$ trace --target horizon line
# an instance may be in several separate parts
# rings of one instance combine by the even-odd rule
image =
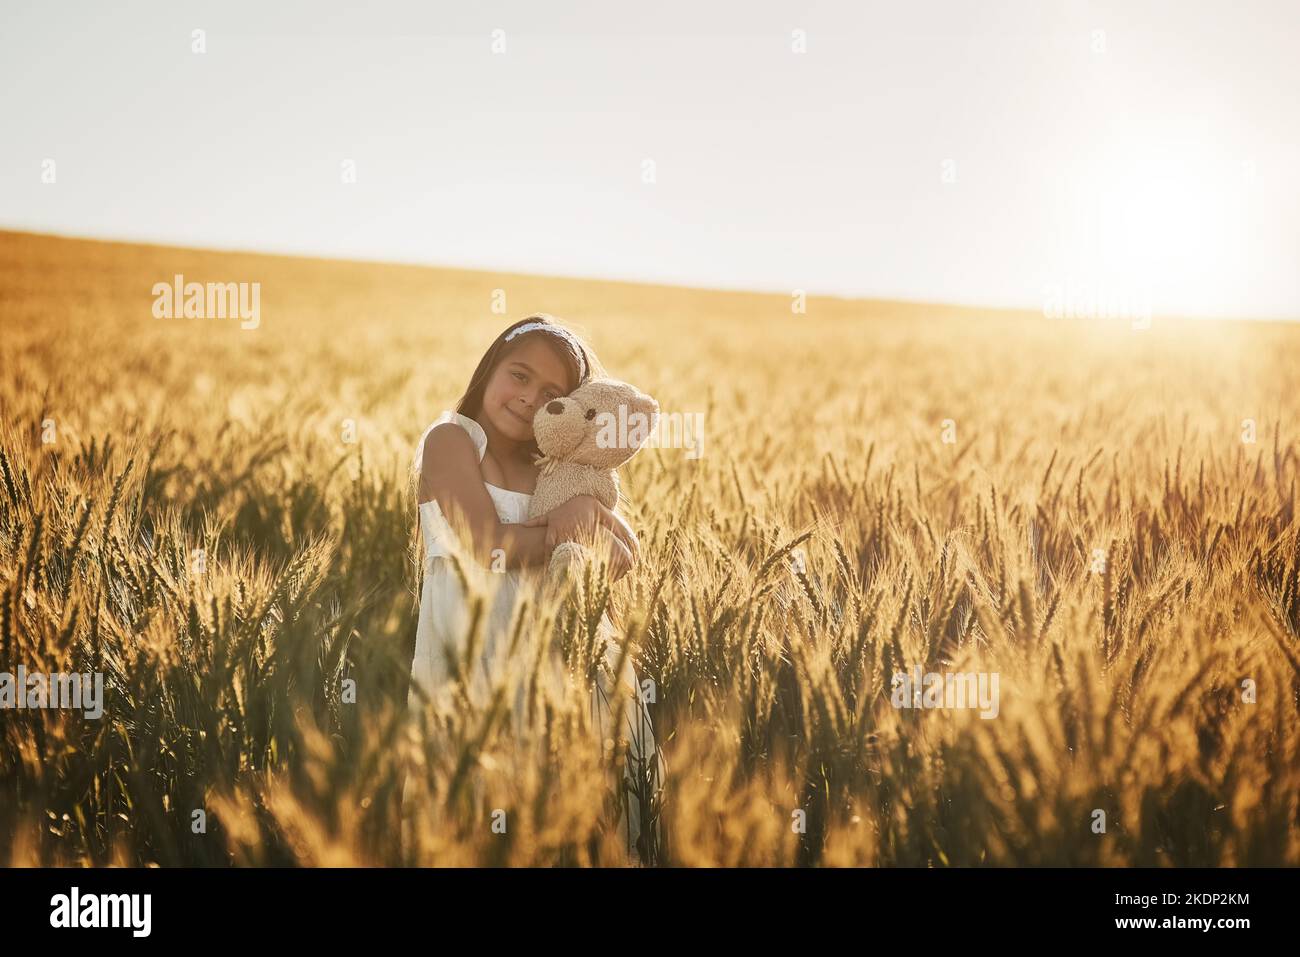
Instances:
[[[541,273],[500,266],[438,262],[418,259],[339,255],[297,248],[272,248],[244,246],[200,246],[149,237],[57,232],[0,222],[0,234],[203,252],[246,255],[327,262],[401,266],[446,271],[462,271],[579,282],[598,282],[689,291],[772,296],[790,296],[794,290],[745,285],[699,285],[678,280],[662,281],[615,276]],[[1014,305],[979,302],[952,302],[893,295],[818,291],[804,287],[803,291],[807,299],[832,299],[847,303],[881,304],[1003,313],[1019,313],[1046,318],[1041,306]],[[1215,314],[1188,315],[1152,312],[1151,319],[1203,322],[1300,322],[1300,314],[1233,315]],[[1053,321],[1077,321],[1088,317],[1072,317]]]

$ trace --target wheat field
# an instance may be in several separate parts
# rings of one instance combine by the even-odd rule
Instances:
[[[655,395],[665,412],[703,413],[702,454],[665,446],[642,450],[621,473],[642,558],[613,589],[668,766],[663,788],[645,807],[659,827],[645,863],[665,866],[1300,865],[1300,536],[1296,518],[1300,329],[1286,324],[1050,320],[1034,314],[811,297],[802,313],[784,296],[86,242],[0,233],[0,671],[103,672],[103,718],[57,709],[0,711],[0,843],[8,865],[621,865],[607,803],[615,750],[593,745],[576,706],[529,713],[527,760],[501,707],[408,714],[406,700],[419,594],[411,457],[422,428],[458,399],[483,349],[509,321],[549,311],[585,336],[610,372]],[[154,318],[151,287],[178,274],[197,282],[260,282],[261,322]],[[997,673],[999,713],[893,707],[890,676],[911,669]],[[580,683],[585,616],[539,603],[519,625],[563,642]],[[419,810],[405,838],[400,794],[410,780]]]

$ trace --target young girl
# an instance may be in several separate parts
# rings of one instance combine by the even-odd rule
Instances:
[[[408,709],[417,709],[449,688],[449,662],[462,659],[471,620],[463,582],[452,562],[453,553],[497,573],[485,576],[491,587],[481,651],[466,681],[471,698],[482,705],[493,678],[509,667],[528,667],[531,662],[508,661],[511,617],[525,587],[536,587],[555,544],[594,534],[609,556],[611,579],[621,578],[636,560],[639,542],[624,519],[592,496],[580,496],[531,521],[524,522],[538,473],[532,423],[535,411],[603,371],[593,353],[572,333],[546,314],[534,314],[504,329],[482,357],[455,411],[445,411],[422,435],[413,464],[418,483],[418,512],[424,547],[424,572]],[[598,722],[600,743],[621,733],[630,743],[625,775],[638,794],[661,786],[663,769],[631,663],[625,660],[618,682],[631,690],[616,722],[610,704],[618,648],[607,652],[608,675],[602,674],[592,695],[593,715]],[[619,825],[632,859],[640,861],[641,805],[634,798],[624,802]],[[649,780],[636,785],[633,769],[644,768]],[[523,707],[522,685],[516,703],[516,722]],[[453,521],[469,535],[456,536]],[[551,676],[558,674],[556,661],[550,660]]]

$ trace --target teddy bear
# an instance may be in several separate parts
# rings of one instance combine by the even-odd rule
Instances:
[[[537,445],[542,454],[536,461],[540,471],[526,517],[537,518],[580,494],[592,495],[613,511],[619,500],[619,483],[616,470],[637,452],[653,430],[659,411],[657,400],[626,383],[606,377],[588,380],[566,396],[549,401],[534,414],[533,427]],[[563,542],[553,550],[548,568],[549,578],[562,581],[585,561],[586,549],[578,542]]]

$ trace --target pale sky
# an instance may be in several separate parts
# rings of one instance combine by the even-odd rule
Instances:
[[[178,244],[737,288],[1040,308],[1052,292],[1147,298],[1154,313],[1300,318],[1300,54],[1300,5],[1295,0],[1086,2],[935,0],[931,2],[384,2],[4,2],[0,20],[0,228]],[[354,162],[356,183],[342,183],[344,161]],[[194,53],[193,30],[203,29],[206,52]]]

